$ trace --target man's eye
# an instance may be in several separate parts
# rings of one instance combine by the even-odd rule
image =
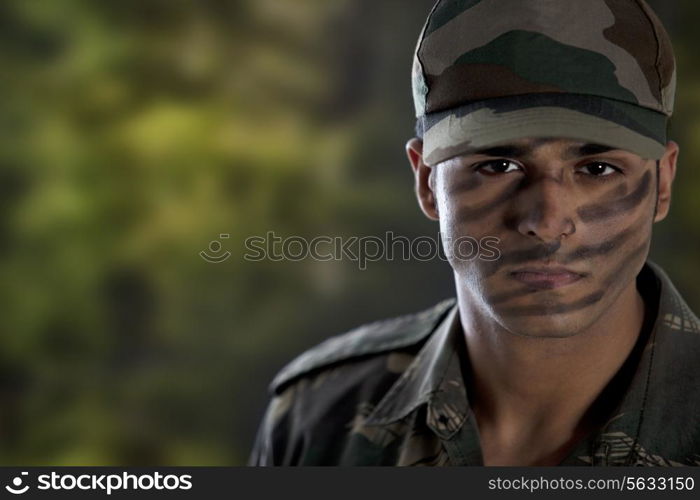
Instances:
[[[609,164],[602,162],[595,162],[583,166],[576,170],[586,175],[589,175],[599,177],[603,177],[612,175],[621,171]]]
[[[492,160],[478,164],[475,168],[476,171],[489,175],[502,174],[509,173],[521,170],[521,167],[515,162],[507,160]]]

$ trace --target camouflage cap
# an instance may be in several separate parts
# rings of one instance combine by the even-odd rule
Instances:
[[[664,27],[648,5],[642,0],[439,0],[433,8],[418,40],[413,67],[413,93],[419,127],[423,133],[425,163],[431,165],[470,151],[525,137],[562,137],[597,143],[631,151],[645,158],[659,159],[665,151],[667,119],[672,115],[675,94],[676,70],[672,46]]]

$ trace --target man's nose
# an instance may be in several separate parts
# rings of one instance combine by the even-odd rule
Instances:
[[[533,237],[546,243],[558,241],[574,233],[576,229],[572,216],[574,204],[571,195],[562,182],[551,178],[544,178],[533,181],[531,185],[514,200],[518,210],[517,230],[523,235]]]

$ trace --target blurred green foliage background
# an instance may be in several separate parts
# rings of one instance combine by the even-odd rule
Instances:
[[[118,2],[14,0],[0,3],[1,106],[0,111],[0,300],[2,315],[0,362],[0,460],[1,464],[102,465],[243,465],[268,396],[265,389],[275,372],[294,355],[327,337],[367,321],[418,310],[454,293],[450,269],[444,262],[375,262],[362,272],[354,262],[248,262],[243,259],[245,237],[274,231],[281,236],[404,235],[437,237],[437,227],[422,217],[413,198],[411,174],[402,148],[414,125],[410,88],[411,52],[432,0],[126,0]],[[671,135],[683,148],[671,217],[656,229],[653,257],[669,273],[692,306],[700,305],[699,258],[700,242],[700,125],[699,2],[651,2],[667,25],[676,45],[680,81],[678,102]],[[221,264],[208,263],[198,254],[217,239],[232,256]]]

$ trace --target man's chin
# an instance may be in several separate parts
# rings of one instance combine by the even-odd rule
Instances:
[[[513,318],[502,318],[500,322],[508,332],[520,337],[545,339],[549,338],[553,339],[557,338],[559,339],[572,338],[586,330],[588,323],[579,318],[575,318],[576,314],[555,314],[541,317]]]

